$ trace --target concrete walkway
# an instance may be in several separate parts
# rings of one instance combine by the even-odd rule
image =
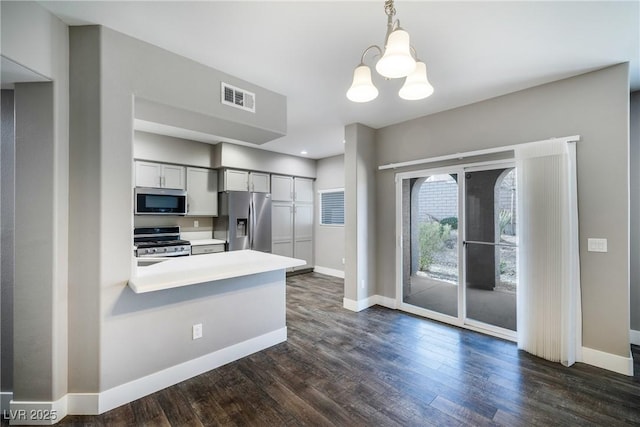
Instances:
[[[516,293],[493,290],[485,290],[466,288],[467,306],[467,318],[514,331],[516,330]],[[458,286],[453,284],[425,277],[413,275],[411,279],[411,293],[404,296],[404,302],[416,306],[447,315],[457,317],[457,300]]]

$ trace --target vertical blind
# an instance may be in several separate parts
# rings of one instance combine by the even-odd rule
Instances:
[[[569,366],[581,359],[582,334],[577,197],[576,154],[575,143],[551,141],[515,149],[518,172],[518,211],[521,216],[518,224],[520,237],[518,306],[517,312],[518,347],[537,356]]]
[[[344,190],[332,190],[324,191],[320,193],[321,204],[320,209],[321,225],[344,225]]]

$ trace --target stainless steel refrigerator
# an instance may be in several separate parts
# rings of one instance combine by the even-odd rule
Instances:
[[[249,249],[270,253],[272,236],[271,229],[271,195],[267,193],[261,193],[231,191],[220,193],[220,211],[214,232],[214,237],[223,238],[227,241],[229,251]]]

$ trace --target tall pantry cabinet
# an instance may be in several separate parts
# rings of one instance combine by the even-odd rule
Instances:
[[[296,269],[313,268],[313,215],[314,211],[313,204],[314,200],[313,179],[276,175],[271,175],[272,210],[272,253],[279,255],[287,256],[305,260],[307,264]]]

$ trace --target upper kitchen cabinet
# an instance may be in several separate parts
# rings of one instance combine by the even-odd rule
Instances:
[[[271,188],[272,200],[277,201],[281,201],[292,202],[294,189],[293,188],[293,177],[289,176],[273,175],[271,177]]]
[[[250,191],[256,192],[269,193],[270,191],[270,184],[269,180],[270,176],[268,173],[250,172],[249,175],[249,187]]]
[[[218,216],[218,182],[217,171],[209,169],[201,168],[187,167],[186,174],[187,172],[187,195],[188,201],[187,216]]]
[[[304,178],[294,178],[294,201],[298,203],[313,203],[314,201],[313,180]]]
[[[185,168],[181,166],[151,162],[135,161],[135,186],[140,187],[167,188],[185,190]]]
[[[223,191],[249,191],[249,172],[238,170],[226,169],[220,172],[221,181],[220,190]]]
[[[269,180],[269,174],[267,173],[242,171],[243,170],[225,169],[221,172],[221,191],[247,191],[268,193],[270,189]]]

